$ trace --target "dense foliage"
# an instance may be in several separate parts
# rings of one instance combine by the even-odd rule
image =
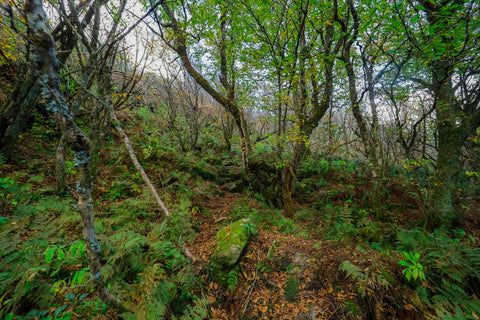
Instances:
[[[7,0],[0,7],[0,317],[7,319],[164,319],[478,319],[480,315],[480,145],[480,19],[478,1],[342,1],[304,0],[254,1],[206,0],[198,1],[54,0]],[[232,225],[249,235],[231,265],[221,265],[210,260],[234,232]]]

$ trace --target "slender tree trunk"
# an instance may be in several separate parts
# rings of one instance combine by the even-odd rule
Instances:
[[[33,48],[34,69],[39,73],[39,86],[42,90],[42,96],[46,103],[49,116],[56,120],[62,131],[66,142],[74,152],[75,162],[77,169],[77,183],[78,207],[83,223],[82,233],[86,246],[90,270],[94,287],[103,301],[121,310],[126,310],[116,297],[111,295],[101,276],[100,248],[95,231],[93,217],[93,200],[91,195],[90,164],[90,142],[88,138],[77,126],[69,109],[66,104],[65,99],[60,89],[58,61],[56,57],[55,43],[46,26],[46,16],[40,0],[27,0],[24,9],[27,17],[28,27],[28,32]]]
[[[66,137],[63,132],[58,144],[56,154],[56,168],[55,166],[56,174],[56,184],[57,182],[56,191],[57,195],[61,196],[65,195],[66,191],[66,175],[65,168],[66,170],[65,159]]]
[[[364,67],[367,79],[369,103],[372,111],[372,123],[369,137],[370,139],[370,152],[369,159],[371,164],[373,189],[372,196],[373,206],[376,212],[377,218],[383,218],[382,207],[382,199],[381,195],[383,190],[383,163],[382,165],[383,154],[380,142],[379,131],[379,123],[376,103],[375,98],[373,75],[373,66],[371,63],[367,62],[365,57],[363,57]]]
[[[139,171],[142,178],[151,192],[157,204],[165,214],[167,216],[171,215],[169,211],[163,203],[156,190],[145,171],[144,171],[143,167],[138,160],[128,137],[122,128],[120,121],[118,119],[112,106],[107,106],[108,108],[111,119],[119,135],[123,140],[128,152],[131,159],[136,169]]]
[[[379,171],[380,167],[378,163],[378,155],[375,147],[375,143],[370,135],[366,121],[360,109],[356,85],[355,73],[353,67],[350,56],[350,47],[344,50],[343,58],[345,63],[349,85],[349,95],[353,114],[358,126],[361,140],[364,146],[365,154],[371,169],[371,178],[373,186],[371,195],[372,202],[378,218],[382,217],[381,208],[382,210],[381,196],[380,192],[381,186]]]
[[[378,118],[375,101],[371,63],[367,61],[364,53],[362,53],[362,58],[363,64],[366,74],[369,100],[372,110],[373,119],[371,128],[369,130],[367,122],[360,108],[360,99],[359,101],[356,85],[356,77],[353,64],[353,60],[351,56],[352,48],[358,34],[359,26],[359,18],[352,0],[348,1],[349,10],[352,14],[354,26],[353,33],[350,39],[346,41],[342,57],[347,74],[349,91],[349,96],[353,114],[358,126],[360,137],[364,147],[366,157],[370,166],[371,172],[371,178],[373,186],[371,196],[372,202],[378,218],[382,218],[381,183],[382,179],[381,162],[381,155],[378,131]]]
[[[166,14],[169,18],[171,23],[169,25],[174,33],[175,39],[175,44],[170,46],[176,51],[180,58],[183,65],[192,78],[228,112],[232,115],[232,116],[240,136],[243,166],[246,174],[248,171],[248,155],[251,146],[246,122],[242,109],[234,102],[234,88],[232,84],[228,82],[225,72],[225,67],[221,69],[222,77],[221,81],[228,92],[226,96],[217,91],[195,68],[191,62],[187,50],[186,32],[182,28],[167,2],[163,1],[162,0],[161,5]],[[222,66],[224,63],[225,55],[221,59]]]
[[[108,116],[106,110],[101,106],[99,106],[100,109],[96,118],[94,121],[93,129],[91,135],[92,144],[91,151],[91,161],[90,166],[92,179],[96,179],[97,176],[98,164],[100,160],[100,154],[105,138],[108,128],[109,123],[107,118]]]

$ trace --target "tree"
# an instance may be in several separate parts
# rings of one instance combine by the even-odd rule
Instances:
[[[250,146],[247,124],[241,107],[236,100],[236,87],[234,67],[235,55],[230,44],[234,42],[234,36],[228,32],[232,30],[231,26],[230,5],[228,1],[222,2],[216,5],[203,8],[202,17],[194,10],[202,6],[189,6],[184,2],[180,5],[176,2],[159,1],[164,14],[155,13],[155,19],[158,25],[161,37],[168,46],[178,54],[184,67],[193,79],[224,108],[234,119],[241,141],[242,157],[244,169],[248,171],[248,153]],[[219,63],[215,65],[222,88],[218,88],[215,81],[209,81],[192,62],[190,48],[192,38],[201,40],[205,35],[201,31],[196,34],[191,34],[190,30],[199,30],[188,19],[187,10],[194,21],[201,25],[207,18],[212,25],[206,27],[211,33],[219,33],[216,37],[217,44],[213,48],[215,56],[218,56]],[[161,30],[168,29],[169,34]],[[183,20],[179,19],[183,14]],[[152,8],[154,4],[150,2]],[[215,17],[220,15],[220,19]]]
[[[409,41],[415,52],[415,59],[425,66],[425,75],[421,73],[412,79],[429,91],[433,99],[436,121],[438,141],[438,151],[435,172],[433,203],[434,207],[429,219],[429,227],[455,225],[463,221],[457,193],[459,176],[462,162],[461,157],[462,149],[468,137],[474,135],[480,124],[480,55],[478,50],[480,38],[480,25],[479,14],[480,6],[477,1],[410,1],[407,6],[395,4],[397,20],[391,21],[398,27],[402,26]]]
[[[36,84],[36,75],[29,72],[28,68],[21,73],[14,91],[7,102],[0,111],[0,154],[2,154],[7,158],[11,157],[11,153],[19,135],[23,130],[34,109],[41,90]],[[62,1],[59,2],[60,11],[62,12],[61,19],[52,31],[55,41],[58,41],[62,50],[58,58],[60,68],[64,65],[74,48],[78,40],[77,34],[72,28],[77,28],[77,31],[85,29],[90,23],[93,17],[95,9],[106,1],[104,0],[88,0],[75,5],[70,0],[67,5]],[[22,36],[21,25],[17,17],[11,14],[9,19],[13,30]],[[5,5],[7,12],[14,12],[11,5],[8,1]],[[25,56],[28,57],[29,46],[27,44]],[[31,61],[25,61],[24,67]],[[71,10],[67,13],[66,6],[67,7]],[[22,5],[20,1],[18,5]]]
[[[82,217],[83,225],[82,231],[87,250],[90,270],[95,289],[105,302],[120,309],[124,309],[119,300],[112,296],[102,278],[100,267],[100,248],[95,231],[93,220],[93,200],[91,194],[90,157],[90,141],[84,132],[78,127],[61,91],[59,77],[59,67],[55,47],[55,42],[46,25],[46,16],[40,0],[27,0],[24,10],[27,18],[29,37],[32,46],[33,66],[36,71],[42,96],[46,104],[46,110],[59,126],[63,136],[75,155],[75,160],[78,171],[77,181],[78,209]]]
[[[378,216],[380,217],[382,208],[381,197],[383,173],[382,156],[383,151],[380,143],[379,124],[377,107],[375,86],[386,72],[391,71],[390,63],[382,63],[379,56],[382,52],[386,39],[382,39],[379,41],[372,40],[372,33],[380,29],[383,23],[381,18],[374,23],[368,20],[366,21],[361,18],[353,1],[348,0],[347,3],[349,14],[345,18],[337,20],[340,25],[343,32],[350,35],[343,45],[341,59],[347,75],[349,96],[352,112],[357,123],[359,135],[364,146],[366,158],[368,159],[371,169],[373,186],[372,195],[373,204]],[[360,60],[360,64],[359,68],[363,74],[365,86],[362,94],[358,93],[357,83],[356,60]],[[365,93],[367,93],[371,116],[371,124],[368,123],[368,118],[361,109],[361,105]],[[369,15],[379,17],[378,7],[369,8],[365,6],[361,8],[366,11],[365,16]],[[355,51],[354,44],[358,45],[358,50]],[[375,69],[380,69],[376,73]]]
[[[335,26],[331,22],[338,9],[336,3],[332,4],[322,1],[311,1],[243,1],[233,9],[238,19],[234,25],[242,29],[241,37],[242,45],[236,45],[242,48],[242,53],[239,57],[243,67],[253,70],[248,81],[256,84],[258,90],[252,94],[259,97],[272,95],[274,99],[263,99],[266,105],[263,109],[273,114],[276,127],[272,133],[276,136],[276,152],[278,159],[277,168],[279,178],[273,189],[267,193],[280,201],[273,201],[283,206],[288,214],[292,214],[293,206],[292,196],[298,169],[307,148],[309,137],[330,105],[332,95],[334,58],[341,46],[342,36],[335,32]],[[259,101],[254,106],[259,108]],[[273,24],[272,21],[281,21]],[[265,187],[271,189],[271,185]]]

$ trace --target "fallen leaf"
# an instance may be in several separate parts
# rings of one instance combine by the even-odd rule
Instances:
[[[404,309],[408,311],[412,311],[417,309],[411,304],[406,304],[408,305],[404,305]]]

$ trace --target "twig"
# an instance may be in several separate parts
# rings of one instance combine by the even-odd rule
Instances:
[[[198,258],[190,252],[188,248],[187,248],[185,244],[183,246],[184,251],[186,256],[192,260],[194,262],[195,262],[199,260],[199,258]]]
[[[178,241],[184,251],[185,255],[189,258],[195,263],[197,261],[198,261],[202,259],[197,258],[187,247],[184,241],[183,242],[183,238],[180,234]]]
[[[258,249],[257,254],[257,266],[255,271],[255,275],[253,280],[246,292],[247,293],[246,295],[245,302],[238,307],[236,311],[243,305],[242,312],[242,317],[243,317],[245,313],[248,306],[249,301],[254,288],[254,286],[256,283],[258,275],[258,266],[260,259],[260,249]]]
[[[221,221],[225,220],[229,217],[223,216],[225,217],[221,217],[216,220],[215,219],[215,223],[217,223]]]

